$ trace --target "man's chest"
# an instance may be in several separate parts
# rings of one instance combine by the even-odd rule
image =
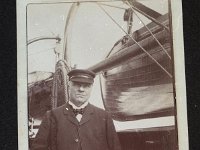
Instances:
[[[81,119],[79,122],[78,120],[75,116],[71,116],[65,117],[61,119],[57,122],[57,132],[59,135],[64,137],[64,136],[68,135],[73,136],[77,134],[82,135],[86,135],[86,134],[90,135],[94,134],[98,134],[105,131],[106,129],[106,119],[104,118],[99,118],[95,116],[92,116],[88,117],[83,115],[82,117],[81,115]]]

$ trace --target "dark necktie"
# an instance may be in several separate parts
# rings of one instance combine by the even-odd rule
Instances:
[[[82,115],[83,113],[83,109],[82,108],[80,109],[73,109],[73,111],[76,117],[79,113],[80,114]]]

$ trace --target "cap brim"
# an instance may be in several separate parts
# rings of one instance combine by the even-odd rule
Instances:
[[[74,77],[71,79],[70,78],[71,81],[85,83],[89,83],[91,84],[95,81],[92,79],[88,78]]]

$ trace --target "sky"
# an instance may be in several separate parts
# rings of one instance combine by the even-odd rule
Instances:
[[[68,43],[70,62],[71,66],[77,65],[77,68],[87,68],[99,62],[104,59],[115,43],[125,35],[125,34],[100,8],[96,3],[81,3],[78,8],[74,18],[72,27],[70,29],[69,33],[70,37]],[[62,49],[63,47],[64,31],[66,19],[70,8],[72,4],[70,3],[59,3],[55,4],[29,4],[27,7],[27,41],[42,36],[48,36],[52,37],[58,36],[61,38],[61,42],[58,48]],[[54,48],[58,46],[57,45],[55,40],[42,40],[28,45],[27,53],[28,55],[28,73],[35,71],[41,71],[54,72],[55,70],[56,56],[54,52]],[[127,28],[127,23],[123,21],[124,9],[120,9],[106,6],[102,6],[125,31]],[[162,14],[165,14],[168,10],[167,4],[167,0],[142,0],[138,1],[149,7],[152,8]],[[98,77],[96,77],[94,86],[93,91],[91,97],[91,103],[99,107],[103,108]],[[133,18],[133,30],[137,30],[143,26],[140,20],[134,15]],[[124,4],[120,0],[116,2],[109,2],[105,3],[108,4],[124,8],[129,8]],[[138,14],[143,20],[146,23],[151,22],[148,19],[139,14]],[[170,118],[171,122],[174,119]]]
[[[122,38],[125,34],[100,8],[96,3],[81,3],[74,18],[73,25],[70,32],[71,37],[68,43],[69,47],[70,54],[71,66],[77,65],[79,69],[80,68],[86,68],[102,60],[113,46],[115,42]],[[61,3],[57,4],[29,4],[27,8],[27,30],[28,40],[38,37],[43,36],[58,36],[62,38],[60,46],[62,48],[64,34],[64,30],[66,19],[71,3]],[[47,71],[54,72],[55,68],[55,54],[53,48],[57,47],[56,46],[56,40],[46,40],[44,41],[40,41],[33,43],[28,46],[28,58],[29,62],[28,66],[28,72],[39,71]],[[167,0],[143,0],[139,1],[159,12],[163,14],[167,12],[168,9],[166,4]],[[123,21],[124,10],[110,7],[106,6],[103,6],[110,15],[115,19],[118,24],[126,30],[127,26],[126,22]],[[143,26],[136,16],[133,16],[133,30],[138,29]],[[129,8],[120,1],[118,2],[107,2],[107,4],[113,5],[125,8]],[[150,22],[147,18],[142,17],[145,22]]]

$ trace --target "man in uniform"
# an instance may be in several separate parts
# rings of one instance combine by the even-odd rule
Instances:
[[[64,105],[53,110],[47,112],[40,126],[38,133],[34,142],[33,143],[33,150],[96,150],[121,150],[120,143],[112,120],[110,116],[107,112],[102,109],[98,108],[94,106],[88,102],[92,88],[95,76],[95,73],[88,70],[74,69],[68,73],[69,79],[69,101]]]

